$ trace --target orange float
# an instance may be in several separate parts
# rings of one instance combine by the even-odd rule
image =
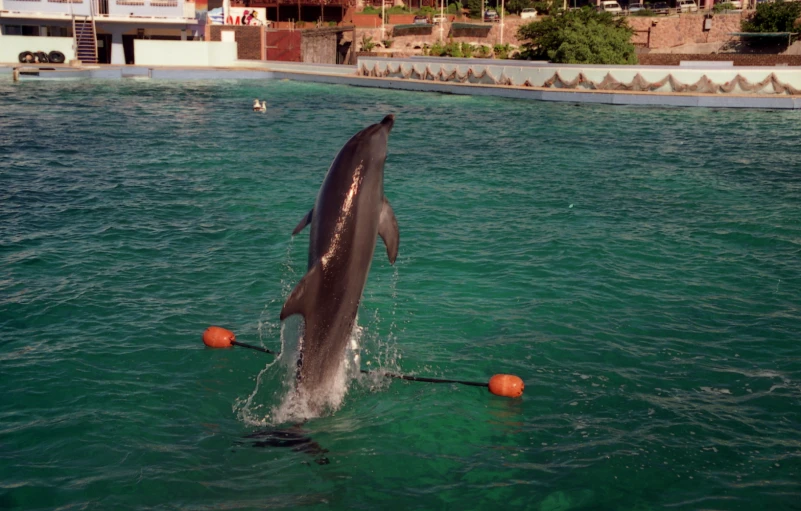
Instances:
[[[489,381],[488,386],[491,393],[500,396],[514,398],[519,397],[523,394],[524,386],[524,382],[518,376],[507,374],[495,374]]]
[[[226,329],[215,326],[209,326],[203,334],[203,341],[205,345],[214,348],[222,348],[231,347],[236,338],[234,333]]]

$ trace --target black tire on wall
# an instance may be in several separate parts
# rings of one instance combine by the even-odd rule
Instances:
[[[36,58],[39,63],[48,63],[49,61],[48,57],[46,53],[42,51],[39,51],[35,53]]]
[[[49,61],[52,63],[64,63],[65,61],[65,56],[62,52],[58,51],[51,51],[48,55]]]
[[[33,63],[35,59],[33,53],[29,51],[24,51],[20,53],[18,58],[20,63]]]

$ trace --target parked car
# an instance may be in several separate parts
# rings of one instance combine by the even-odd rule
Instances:
[[[653,11],[657,15],[668,15],[670,11],[669,6],[667,2],[656,2],[648,5],[647,4],[647,8]]]
[[[677,11],[684,13],[688,12],[692,13],[698,11],[698,7],[694,0],[677,0]]]
[[[499,17],[497,12],[493,10],[486,10],[484,16],[484,22],[497,22],[499,21]]]
[[[525,19],[536,18],[537,13],[536,9],[532,8],[526,8],[521,11],[520,17],[521,19]]]
[[[445,16],[436,15],[432,17],[432,23],[435,24],[439,24],[444,23],[447,21],[447,17]]]
[[[647,8],[644,3],[631,3],[628,9],[629,13],[634,13],[639,11],[644,10]]]
[[[598,8],[599,12],[609,12],[618,15],[623,13],[623,11],[619,4],[614,0],[602,0]]]
[[[428,20],[427,16],[415,16],[413,22],[415,24],[428,24]]]

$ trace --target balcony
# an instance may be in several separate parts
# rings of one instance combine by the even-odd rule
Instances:
[[[187,2],[183,0],[105,0],[108,5],[108,12],[107,16],[117,18],[123,17],[144,18],[195,18],[195,6],[194,2]],[[100,14],[101,18],[106,15]],[[104,0],[100,0],[102,5]]]
[[[93,16],[99,21],[133,21],[145,19],[161,22],[195,20],[195,2],[183,0],[0,0],[0,16],[18,18],[22,17],[47,19],[70,18],[73,14],[77,16]]]

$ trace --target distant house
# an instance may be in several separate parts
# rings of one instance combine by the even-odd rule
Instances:
[[[20,51],[61,51],[68,61],[76,59],[86,63],[133,64],[135,60],[133,40],[138,39],[189,40],[201,38],[205,20],[205,0],[200,18],[197,14],[195,1],[187,0],[0,0],[0,62],[16,62]]]

